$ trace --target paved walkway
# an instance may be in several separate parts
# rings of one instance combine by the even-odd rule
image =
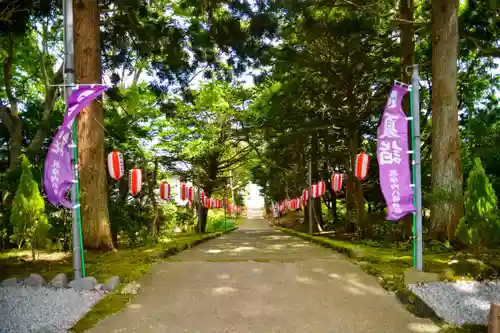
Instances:
[[[127,333],[131,332],[150,333],[222,333],[226,332],[245,333],[427,333],[437,332],[437,327],[429,321],[417,318],[405,311],[395,298],[380,287],[375,277],[366,274],[338,253],[271,229],[263,219],[246,220],[240,230],[210,241],[172,257],[169,261],[155,264],[141,282],[145,286],[128,307],[117,314],[104,320],[89,332],[96,333]]]

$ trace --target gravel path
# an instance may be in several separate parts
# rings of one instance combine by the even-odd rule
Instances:
[[[71,289],[52,289],[44,287],[40,288],[20,287],[21,288],[7,287],[0,287],[0,333],[62,333],[66,331],[87,312],[91,309],[94,304],[102,298],[103,293],[99,292],[77,292]]]
[[[409,285],[409,289],[422,299],[430,307],[435,311],[437,315],[446,321],[460,326],[466,324],[487,324],[488,317],[491,301],[500,302],[500,281],[491,281],[482,283],[474,281],[459,281],[453,283],[445,282],[441,282],[418,285]]]

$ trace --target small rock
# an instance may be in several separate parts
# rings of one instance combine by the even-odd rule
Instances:
[[[68,285],[68,279],[65,273],[59,273],[51,280],[50,285],[56,288],[66,288]]]
[[[103,287],[105,286],[102,284],[96,284],[93,289],[95,291],[99,291],[97,292],[104,291]]]
[[[365,257],[365,250],[361,248],[353,248],[349,250],[349,257],[356,259],[360,259]]]
[[[8,278],[2,281],[0,285],[3,287],[18,287],[22,285],[22,281],[20,279],[13,277],[9,278]]]
[[[119,276],[114,276],[109,279],[108,280],[104,286],[103,284],[103,290],[106,291],[110,291],[115,289],[121,282]]]
[[[97,280],[93,277],[89,276],[81,279],[76,280],[72,280],[69,284],[69,287],[75,290],[76,291],[88,291],[93,289],[97,284]]]
[[[124,294],[137,294],[141,286],[139,283],[135,282],[131,282],[126,285],[125,286],[122,290],[121,293]]]
[[[406,269],[403,274],[404,278],[404,282],[406,285],[433,282],[438,282],[441,280],[439,274],[437,273],[419,272],[416,268],[412,267],[407,269]]]
[[[34,287],[40,287],[44,285],[45,285],[45,281],[41,275],[33,273],[28,276],[28,277],[24,279],[23,283],[25,286]]]

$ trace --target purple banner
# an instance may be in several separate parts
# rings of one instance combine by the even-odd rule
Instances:
[[[83,109],[102,94],[107,88],[104,86],[78,86],[72,93],[67,102],[67,110],[64,116],[63,123],[53,139],[46,157],[44,171],[44,179],[43,184],[48,199],[52,204],[56,206],[60,204],[68,208],[73,208],[74,205],[66,199],[66,194],[73,183],[73,177],[71,156],[72,126],[73,122],[80,112]]]
[[[413,191],[411,185],[411,175],[408,144],[408,120],[402,108],[402,100],[408,89],[399,85],[394,84],[385,107],[377,133],[378,137],[377,154],[379,167],[380,181],[380,186],[388,208],[387,220],[396,221],[415,211],[413,200]]]

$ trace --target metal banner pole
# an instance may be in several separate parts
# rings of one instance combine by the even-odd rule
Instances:
[[[421,145],[420,138],[420,115],[419,92],[420,88],[419,83],[420,79],[419,77],[418,64],[413,65],[411,93],[411,104],[413,123],[413,141],[414,159],[413,163],[415,196],[415,207],[416,209],[414,223],[415,248],[414,253],[415,257],[414,262],[416,267],[419,271],[423,271],[423,258],[422,235],[422,204],[421,181],[421,158],[420,149]]]
[[[74,278],[79,279],[85,276],[85,269],[83,263],[83,249],[82,244],[79,194],[78,171],[77,131],[76,120],[72,124],[72,140],[71,144],[73,172],[73,178],[75,182],[71,191],[71,199],[73,204],[72,217],[72,232],[73,260]],[[73,8],[73,0],[63,0],[64,29],[64,48],[65,52],[64,63],[64,79],[65,89],[64,93],[66,105],[71,94],[75,81],[74,56],[74,45]]]
[[[309,161],[308,168],[308,207],[309,227],[309,233],[312,234],[313,232],[313,212],[312,207],[313,203],[312,196],[312,165],[311,161]]]
[[[200,195],[201,195],[200,187],[198,185],[197,190],[197,198],[198,205],[196,210],[197,212],[197,230],[200,234],[202,232],[201,219],[202,208],[203,202],[201,199]]]

